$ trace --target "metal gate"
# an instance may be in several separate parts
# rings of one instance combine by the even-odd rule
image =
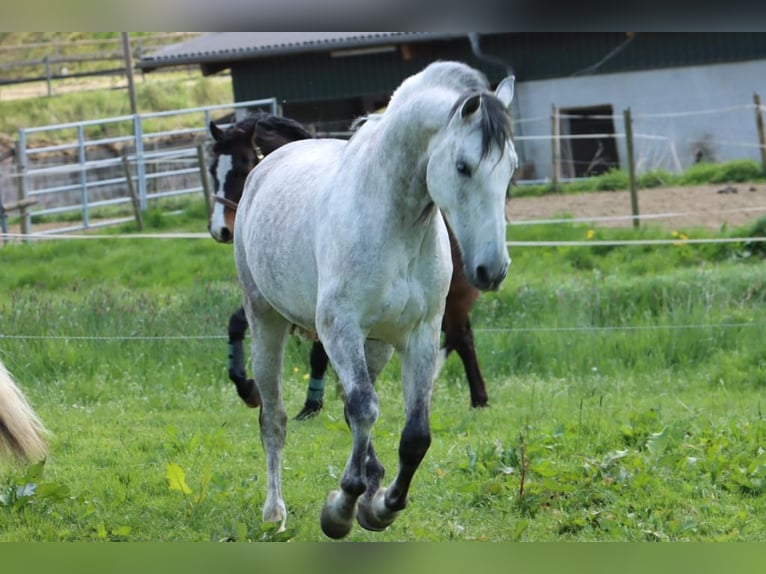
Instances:
[[[134,203],[136,209],[144,211],[158,199],[187,194],[201,194],[205,187],[201,177],[208,177],[200,160],[199,146],[209,141],[208,125],[215,114],[233,113],[238,118],[257,108],[275,114],[281,113],[275,98],[236,103],[93,120],[20,129],[15,154],[15,174],[6,181],[15,179],[19,203],[34,205],[19,210],[22,233],[33,233],[33,222],[53,218],[64,221],[61,226],[39,231],[43,233],[60,233],[123,223],[134,217],[93,217],[95,211],[108,212],[108,206]],[[198,116],[199,120],[184,122],[198,127],[179,129],[162,129],[170,116]],[[70,139],[70,143],[46,145],[46,137],[55,141]]]

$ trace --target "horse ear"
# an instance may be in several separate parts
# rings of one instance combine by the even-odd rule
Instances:
[[[500,82],[496,89],[495,94],[498,99],[503,103],[507,110],[510,108],[514,95],[515,77],[514,75],[510,75]]]
[[[479,108],[481,104],[481,95],[477,93],[468,97],[463,104],[460,112],[461,118],[466,118],[475,113]]]
[[[210,133],[215,141],[221,141],[222,136],[223,132],[212,120],[209,124]]]

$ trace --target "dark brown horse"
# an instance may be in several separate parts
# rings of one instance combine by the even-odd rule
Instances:
[[[227,243],[233,240],[235,210],[242,194],[245,179],[250,171],[264,156],[289,142],[313,137],[302,125],[291,119],[260,112],[224,129],[211,122],[209,128],[215,142],[212,149],[214,159],[209,170],[213,178],[215,207],[209,226],[210,233],[217,241]],[[450,232],[453,266],[453,273],[441,326],[445,336],[441,352],[443,360],[453,351],[457,352],[463,363],[469,385],[472,408],[488,406],[488,397],[476,354],[469,314],[480,292],[468,282],[463,273],[463,262],[457,245]],[[251,407],[259,406],[259,398],[253,379],[247,379],[243,348],[243,340],[248,326],[242,307],[231,316],[229,323],[229,377],[236,386],[239,396]],[[302,420],[317,414],[323,406],[324,378],[329,362],[321,342],[314,341],[310,354],[311,370],[306,402],[295,419]]]

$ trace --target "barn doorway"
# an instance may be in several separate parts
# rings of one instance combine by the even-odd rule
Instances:
[[[585,107],[565,108],[560,109],[561,163],[562,177],[567,178],[589,177],[603,173],[613,168],[620,167],[614,128],[613,109],[611,104]],[[566,137],[585,135],[601,136],[592,138]]]

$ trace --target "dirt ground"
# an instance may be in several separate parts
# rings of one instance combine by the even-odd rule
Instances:
[[[639,214],[643,217],[642,223],[673,230],[700,227],[719,229],[726,223],[730,227],[744,225],[766,214],[766,183],[747,184],[722,184],[691,187],[674,187],[639,190],[638,195]],[[538,219],[555,219],[563,216],[575,218],[623,217],[617,220],[593,222],[599,226],[632,226],[630,195],[628,191],[599,192],[570,195],[550,195],[531,198],[522,197],[510,199],[507,209],[509,221],[514,222]],[[675,214],[671,217],[653,217],[660,214]]]

